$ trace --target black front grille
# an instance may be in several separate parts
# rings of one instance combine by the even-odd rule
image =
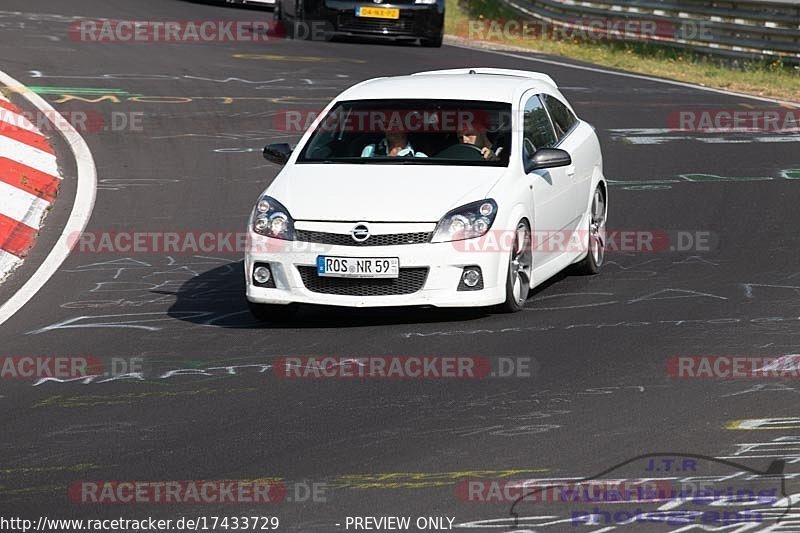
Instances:
[[[424,232],[393,234],[379,235],[371,235],[363,242],[355,242],[350,234],[340,234],[301,230],[295,230],[295,238],[297,241],[332,245],[347,246],[389,246],[398,245],[419,244],[429,242],[432,234],[431,232]]]
[[[414,19],[410,17],[404,17],[401,11],[401,18],[397,19],[384,19],[363,17],[359,17],[349,14],[341,14],[338,18],[338,30],[352,32],[381,33],[387,33],[394,34],[401,33],[414,34]]]
[[[327,277],[317,276],[317,267],[307,266],[299,266],[298,269],[305,287],[312,292],[328,294],[356,296],[370,296],[403,295],[411,294],[421,290],[425,283],[428,273],[428,267],[406,268],[400,269],[398,278],[388,279],[362,279]]]

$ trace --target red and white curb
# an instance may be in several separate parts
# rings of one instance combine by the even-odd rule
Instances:
[[[61,179],[58,170],[55,152],[40,130],[25,117],[21,110],[0,93],[0,281],[18,266],[33,244],[48,209],[54,201]]]
[[[97,172],[93,157],[87,143],[70,123],[39,95],[26,88],[18,81],[0,70],[0,279],[17,266],[33,244],[45,214],[55,198],[61,179],[53,149],[41,133],[3,94],[17,94],[36,110],[36,115],[45,118],[64,141],[75,163],[77,185],[73,202],[68,218],[55,243],[33,273],[11,297],[0,304],[0,326],[31,300],[59,269],[70,254],[75,242],[74,236],[83,232],[92,214],[96,197]]]

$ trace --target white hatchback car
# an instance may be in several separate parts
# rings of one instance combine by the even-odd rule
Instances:
[[[265,320],[284,318],[301,303],[354,307],[401,306],[469,307],[498,305],[509,312],[521,310],[531,289],[574,263],[584,273],[597,273],[604,259],[607,186],[603,173],[601,149],[593,127],[577,117],[549,75],[533,72],[474,67],[368,80],[349,88],[331,102],[306,131],[296,149],[285,143],[265,146],[265,159],[286,165],[257,201],[249,221],[245,270],[247,299],[255,317]]]

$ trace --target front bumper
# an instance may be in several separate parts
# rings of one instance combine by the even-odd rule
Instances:
[[[327,0],[323,2],[314,2],[314,7],[307,7],[306,19],[323,21],[325,25],[325,32],[331,35],[378,38],[401,39],[415,39],[419,38],[434,40],[442,34],[444,25],[444,11],[443,4],[420,4],[393,2],[374,4],[344,0]],[[362,5],[385,8],[396,8],[400,10],[400,19],[386,19],[359,17],[355,15],[356,7]]]
[[[505,301],[505,285],[509,255],[490,252],[466,251],[450,242],[389,246],[352,247],[276,240],[249,231],[248,250],[245,259],[246,298],[252,303],[271,304],[300,303],[352,307],[428,306],[443,307],[475,307],[495,305]],[[316,282],[309,287],[304,281],[300,269],[314,269],[319,255],[350,257],[399,257],[401,276],[403,269],[416,269],[415,274],[427,267],[427,273],[420,289],[407,294],[354,295],[317,292]],[[457,291],[465,266],[479,266],[483,274],[483,288],[479,290]],[[255,286],[252,276],[255,263],[269,263],[275,288]],[[360,280],[348,280],[345,285],[357,286]],[[306,282],[310,273],[306,271]]]

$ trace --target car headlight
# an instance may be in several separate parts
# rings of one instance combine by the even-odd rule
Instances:
[[[294,240],[294,222],[287,209],[275,199],[265,195],[259,199],[253,212],[251,224],[252,230],[259,234],[278,239],[289,240]]]
[[[437,225],[432,242],[441,242],[454,241],[475,238],[485,235],[491,227],[497,214],[497,203],[491,199],[486,199],[459,207],[447,213]]]

